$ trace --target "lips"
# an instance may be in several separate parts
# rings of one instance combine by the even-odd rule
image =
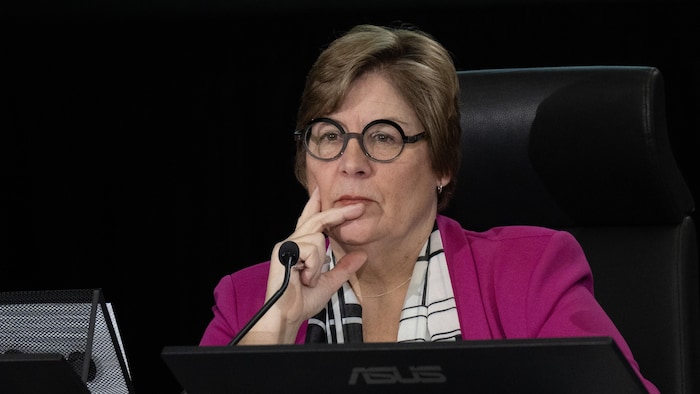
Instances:
[[[345,206],[360,203],[367,203],[372,201],[368,199],[363,197],[357,196],[342,196],[334,202],[335,207],[336,206]]]

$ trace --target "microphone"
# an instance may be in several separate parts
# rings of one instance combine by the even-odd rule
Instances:
[[[288,286],[291,272],[291,267],[297,263],[299,256],[299,247],[294,241],[286,241],[280,246],[278,254],[280,262],[285,266],[285,273],[284,280],[281,286],[254,316],[232,340],[229,344],[229,346],[236,345],[247,333],[281,296]]]

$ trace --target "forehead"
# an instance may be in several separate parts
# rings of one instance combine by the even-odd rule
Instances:
[[[358,78],[352,83],[344,100],[338,110],[327,116],[336,120],[346,127],[361,128],[372,121],[378,119],[388,119],[396,122],[403,127],[417,123],[417,117],[411,106],[395,87],[387,77],[377,72],[370,72]]]

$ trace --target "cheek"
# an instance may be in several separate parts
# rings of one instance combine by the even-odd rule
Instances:
[[[412,166],[408,166],[404,168],[398,173],[396,175],[401,185],[406,188],[413,188],[416,192],[421,191],[429,184],[434,184],[436,178],[429,168],[422,164],[417,164]]]
[[[305,173],[309,184],[313,180],[317,183],[330,180],[334,178],[339,170],[338,171],[339,160],[334,161],[330,162],[323,162],[318,160],[312,159],[308,159]]]
[[[305,170],[305,174],[307,183],[307,187],[309,191],[313,191],[314,187],[318,184],[318,174],[320,174],[319,169],[307,160],[307,165]]]
[[[426,170],[423,168],[416,168],[406,173],[396,177],[399,186],[397,191],[406,199],[412,200],[414,204],[421,205],[426,199],[430,200],[433,196],[432,194],[436,187],[436,178],[431,172]]]

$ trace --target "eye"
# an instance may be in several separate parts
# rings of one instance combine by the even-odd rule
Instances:
[[[340,139],[340,133],[336,131],[330,131],[322,133],[319,137],[320,141],[321,142],[332,142],[336,141]]]
[[[338,142],[342,141],[342,133],[337,126],[325,122],[321,122],[316,124],[312,127],[312,134],[313,138],[317,143],[322,144],[329,144]]]
[[[379,125],[367,131],[365,135],[365,141],[369,142],[373,144],[390,145],[400,144],[402,140],[401,140],[399,132],[392,127],[388,125]]]

